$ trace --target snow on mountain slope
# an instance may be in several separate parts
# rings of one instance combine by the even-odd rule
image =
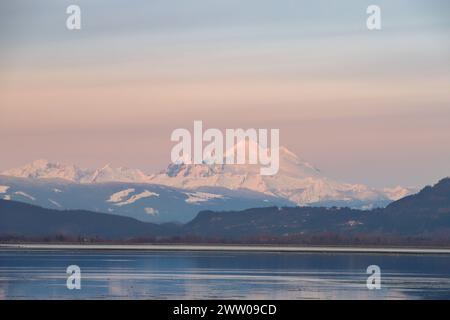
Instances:
[[[144,209],[145,213],[151,216],[158,216],[159,214],[159,210],[151,207],[145,207]]]
[[[150,197],[159,197],[159,194],[157,193],[146,190],[144,190],[144,191],[138,194],[132,196],[128,199],[124,201],[117,203],[114,204],[117,206],[121,206],[131,204],[135,202],[140,199]]]
[[[112,203],[120,202],[129,195],[129,194],[134,192],[135,190],[134,188],[130,188],[128,189],[122,190],[111,195],[107,202],[114,202]]]
[[[386,196],[390,199],[394,201],[398,200],[406,196],[414,193],[418,191],[417,188],[409,187],[404,188],[406,187],[396,186],[398,187],[390,188],[384,188],[383,191]]]
[[[109,164],[100,169],[83,169],[73,165],[65,165],[58,163],[51,163],[45,160],[38,160],[22,167],[5,171],[2,175],[35,179],[46,178],[57,178],[84,184],[92,184],[112,182],[138,183],[152,185],[162,185],[195,192],[204,187],[217,187],[232,190],[249,190],[271,196],[288,200],[299,205],[346,205],[358,208],[368,208],[385,205],[392,200],[398,199],[412,193],[415,189],[398,187],[379,190],[360,184],[343,183],[327,177],[311,164],[303,160],[284,147],[279,147],[279,169],[277,174],[270,176],[260,174],[261,165],[249,164],[208,164],[208,159],[202,164],[185,164],[183,158],[169,165],[166,170],[154,175],[147,175],[140,170],[120,167],[114,169]],[[225,152],[224,160],[235,154],[239,147],[244,147],[246,151],[248,160],[250,150],[260,150],[261,146],[255,142],[246,140],[240,142]],[[107,200],[113,203],[122,203],[131,191],[124,190]],[[198,202],[200,198],[191,195],[192,203]]]
[[[187,222],[194,218],[200,210],[240,210],[257,207],[278,206],[293,206],[294,204],[284,199],[269,196],[259,193],[240,190],[236,191],[220,188],[190,191],[158,185],[124,182],[86,183],[75,183],[71,181],[59,179],[36,179],[11,177],[0,175],[0,185],[9,187],[0,195],[0,199],[11,200],[29,203],[52,209],[80,209],[132,217],[144,221],[160,223],[177,221],[178,222]],[[54,192],[55,188],[61,192]]]
[[[58,163],[52,163],[46,160],[40,159],[21,167],[4,171],[2,175],[25,178],[38,179],[62,179],[80,183],[91,183],[114,182],[138,182],[143,183],[147,181],[149,177],[141,171],[137,169],[131,169],[122,167],[116,168],[112,168],[109,164],[100,169],[86,169],[78,167],[74,165],[69,165]]]
[[[323,175],[317,168],[301,159],[285,147],[279,147],[279,154],[280,164],[278,174],[271,176],[263,176],[259,174],[260,166],[247,164],[239,165],[218,165],[196,164],[185,164],[180,161],[174,164],[169,165],[167,169],[156,175],[152,176],[148,181],[152,183],[193,190],[206,186],[213,187],[222,187],[234,190],[247,189],[273,196],[285,198],[299,205],[313,204],[323,202],[338,201],[343,204],[354,201],[358,202],[358,207],[383,202],[387,202],[402,193],[407,194],[407,190],[393,190],[389,189],[385,191],[373,189],[361,184],[353,184],[338,182]]]
[[[203,192],[195,192],[191,193],[185,193],[188,197],[185,201],[188,203],[192,203],[205,202],[209,201],[211,199],[217,199],[224,198],[222,197],[224,196],[215,194]]]
[[[132,169],[121,167],[117,168],[113,168],[108,164],[102,168],[94,171],[94,172],[89,178],[89,182],[93,183],[110,182],[114,181],[115,182],[140,182],[140,183],[148,181],[148,176],[140,170],[136,169]]]
[[[62,205],[55,201],[49,198],[48,201],[55,206],[59,208],[62,208]]]
[[[37,200],[36,199],[36,198],[22,191],[18,191],[13,194],[15,194],[19,196],[21,196],[33,201]]]
[[[51,163],[46,160],[40,159],[33,162],[22,167],[17,168],[4,171],[2,174],[8,176],[27,178],[38,179],[42,178],[49,179],[56,178],[79,182],[80,182],[93,173],[93,171],[88,169],[82,169],[74,165],[66,165],[58,163]]]

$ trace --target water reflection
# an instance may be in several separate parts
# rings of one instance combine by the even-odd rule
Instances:
[[[81,251],[20,251],[6,250],[0,252],[0,299],[21,299],[25,298],[40,299],[82,299],[86,298],[101,299],[109,298],[116,299],[268,299],[383,299],[450,298],[450,255],[406,255],[301,253],[197,252]],[[382,272],[382,290],[368,290],[366,286],[366,267],[372,264],[380,265]],[[79,265],[82,271],[82,290],[67,290],[66,285],[66,267],[72,264]]]

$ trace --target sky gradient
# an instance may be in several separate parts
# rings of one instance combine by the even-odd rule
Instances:
[[[280,128],[280,143],[321,169],[328,176],[345,181],[364,183],[375,187],[399,185],[418,186],[432,183],[450,173],[450,5],[448,1],[299,1],[277,0],[109,1],[17,1],[0,2],[0,151],[0,170],[18,166],[39,158],[93,167],[106,164],[139,168],[147,172],[157,172],[170,162],[170,133],[177,128],[192,128],[194,120],[202,120],[206,128]],[[382,11],[382,31],[368,31],[366,27],[366,9],[369,4],[378,4]],[[66,6],[77,3],[81,7],[82,29],[77,31],[66,30]]]

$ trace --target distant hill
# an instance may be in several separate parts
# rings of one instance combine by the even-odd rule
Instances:
[[[296,242],[308,239],[308,243],[314,243],[324,238],[329,244],[344,238],[350,241],[364,241],[377,238],[380,244],[385,242],[405,244],[409,241],[421,239],[435,240],[439,243],[450,245],[450,178],[445,178],[435,185],[426,187],[416,195],[408,196],[393,203],[384,209],[359,210],[347,208],[303,207],[270,207],[249,209],[241,211],[202,211],[191,221],[183,225],[146,223],[131,218],[108,214],[72,210],[62,211],[48,209],[9,200],[0,200],[0,235],[2,239],[14,238],[42,239],[43,237],[71,239],[84,238],[101,240],[144,241],[207,242],[216,241],[246,242],[250,241],[269,242]]]
[[[414,237],[450,237],[450,178],[445,178],[435,185],[426,187],[417,194],[409,196],[394,202],[384,209],[376,209],[368,211],[355,210],[347,208],[285,207],[258,208],[241,211],[222,212],[202,211],[187,226],[192,234],[212,236],[220,235],[226,238],[237,238],[254,237],[263,235],[280,237],[285,236],[322,234],[353,235],[372,235]]]
[[[435,185],[426,187],[416,194],[405,197],[388,205],[385,212],[401,214],[419,214],[440,215],[445,214],[450,215],[450,178],[444,178]]]
[[[174,233],[174,230],[178,229],[177,225],[167,224],[159,225],[151,223],[142,222],[131,218],[108,214],[77,210],[71,210],[63,211],[44,208],[20,202],[5,200],[0,200],[0,237],[7,237],[39,238],[48,237],[53,238],[57,236],[69,239],[87,238],[92,239],[117,240],[123,240],[142,237],[155,237]]]

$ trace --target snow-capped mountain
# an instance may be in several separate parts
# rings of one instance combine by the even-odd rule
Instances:
[[[389,188],[383,188],[383,191],[386,196],[390,199],[394,201],[396,201],[402,198],[417,192],[418,190],[417,188],[413,188],[411,187],[407,188],[400,186],[395,186],[397,187]]]
[[[116,168],[107,165],[99,169],[86,169],[71,165],[38,160],[22,167],[2,172],[0,178],[0,198],[29,202],[52,208],[79,209],[108,212],[135,217],[145,221],[163,222],[170,221],[185,221],[201,210],[232,210],[273,205],[302,205],[345,206],[367,209],[386,205],[413,192],[415,190],[399,187],[378,190],[361,184],[343,183],[327,177],[319,170],[284,147],[279,147],[279,169],[277,174],[270,176],[260,175],[260,165],[238,164],[210,165],[206,159],[205,164],[185,164],[183,158],[168,166],[166,170],[154,175],[148,175],[138,169]],[[259,150],[260,146],[253,142],[244,142],[246,150]],[[232,156],[240,144],[225,152],[224,158]]]
[[[67,165],[59,163],[51,163],[44,159],[40,159],[32,162],[24,166],[8,170],[1,173],[3,175],[15,177],[29,178],[34,179],[61,179],[68,180],[76,182],[80,182],[88,176],[92,174],[92,170],[86,169],[82,169],[74,165]]]
[[[121,167],[117,168],[113,168],[108,164],[99,169],[88,169],[77,167],[79,166],[62,164],[58,162],[52,163],[44,159],[40,159],[18,168],[7,170],[1,173],[2,175],[25,178],[38,179],[62,179],[80,183],[91,183],[114,182],[129,182],[144,183],[148,181],[149,176],[137,169],[132,169]]]
[[[285,147],[279,147],[279,170],[276,175],[268,176],[260,175],[260,165],[218,165],[196,164],[186,164],[181,161],[169,165],[167,169],[158,174],[151,177],[147,182],[181,188],[194,190],[201,187],[222,187],[233,190],[246,189],[287,199],[299,205],[316,204],[343,205],[366,208],[382,205],[411,193],[409,189],[398,187],[391,189],[376,190],[365,185],[338,182],[325,176],[319,170],[309,163],[301,159]],[[227,158],[231,152],[227,151],[225,155]],[[254,151],[261,147],[256,145]],[[250,149],[247,142],[246,148]]]
[[[123,167],[113,168],[108,164],[103,167],[94,171],[92,175],[88,176],[87,180],[91,183],[114,182],[125,182],[144,183],[148,181],[149,177],[139,169],[132,169]]]

